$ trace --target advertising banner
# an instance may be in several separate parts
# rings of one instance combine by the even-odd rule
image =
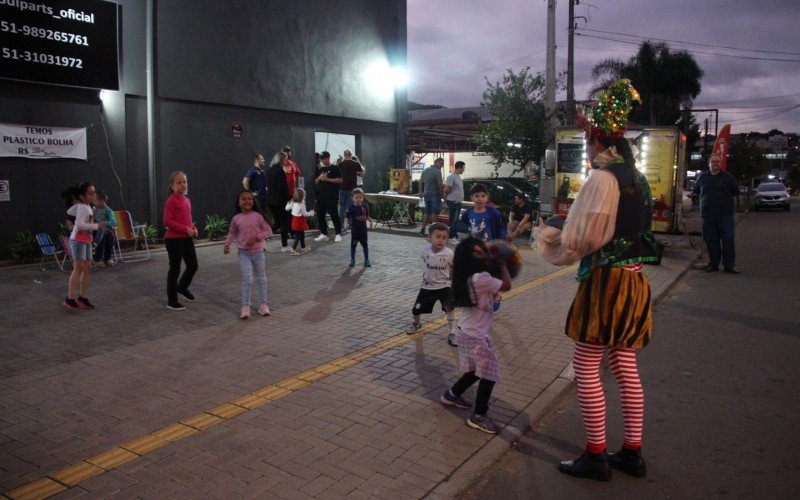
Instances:
[[[21,157],[37,159],[56,158],[73,158],[87,160],[86,133],[86,128],[73,128],[10,124],[0,123],[0,157]]]
[[[398,193],[408,193],[410,188],[410,173],[408,169],[402,168],[392,168],[389,173],[390,181],[390,189]]]
[[[555,196],[553,202],[553,212],[558,215],[566,215],[584,180],[585,166],[585,155],[584,132],[579,129],[559,129],[556,134]]]
[[[713,147],[712,154],[716,154],[720,156],[722,161],[721,166],[722,171],[727,171],[727,159],[729,151],[729,147],[731,124],[726,124],[717,136]]]
[[[639,168],[647,177],[654,203],[653,225],[652,230],[658,232],[665,232],[672,229],[673,213],[673,201],[677,155],[677,130],[645,129],[638,146],[640,151]]]

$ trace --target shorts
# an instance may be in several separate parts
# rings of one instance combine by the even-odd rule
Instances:
[[[433,214],[438,216],[441,210],[441,199],[440,194],[436,193],[424,192],[424,201],[425,205],[424,210],[424,214],[429,215]]]
[[[74,240],[70,240],[70,245],[73,257],[73,260],[88,260],[92,259],[92,248],[91,244],[87,243],[81,243]]]
[[[441,304],[443,311],[453,310],[452,301],[449,287],[439,289],[420,289],[419,293],[415,301],[412,311],[412,315],[428,314],[432,313],[434,305],[438,299]]]

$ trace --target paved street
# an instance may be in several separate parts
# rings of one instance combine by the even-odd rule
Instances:
[[[267,269],[272,316],[238,320],[240,275],[235,256],[223,254],[219,243],[198,249],[200,268],[192,288],[198,299],[180,313],[165,309],[166,254],[157,251],[150,262],[121,264],[92,274],[90,296],[98,310],[73,314],[60,308],[69,276],[57,270],[29,267],[0,270],[3,304],[0,322],[0,493],[12,497],[140,497],[411,498],[452,496],[471,484],[477,474],[503,454],[522,431],[571,386],[559,376],[570,362],[572,344],[560,331],[575,288],[574,269],[561,269],[542,262],[528,247],[522,249],[526,266],[496,316],[494,335],[506,379],[494,389],[490,414],[506,429],[496,438],[465,427],[466,410],[445,409],[437,400],[442,390],[457,378],[457,350],[446,345],[446,323],[441,311],[427,317],[420,335],[403,334],[422,277],[418,254],[425,240],[399,231],[373,231],[369,237],[373,268],[348,268],[349,236],[341,243],[311,243],[312,253],[298,258],[279,253],[277,240],[268,241]],[[692,255],[683,238],[673,237],[662,266],[648,268],[655,295],[661,295],[688,268]]]
[[[797,444],[800,440],[796,413],[800,405],[800,364],[796,361],[800,346],[800,311],[797,307],[800,273],[797,257],[800,247],[800,214],[796,202],[792,211],[753,212],[743,216],[737,228],[737,265],[741,275],[689,271],[656,307],[653,342],[642,352],[639,363],[645,392],[644,456],[648,469],[646,479],[637,479],[615,471],[609,484],[564,476],[556,470],[557,461],[577,457],[586,441],[575,394],[559,405],[469,489],[464,498],[644,498],[798,498],[800,483]],[[604,377],[608,403],[608,442],[612,452],[620,447],[623,435],[618,389],[609,371]]]

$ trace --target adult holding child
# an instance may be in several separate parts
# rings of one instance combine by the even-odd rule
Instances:
[[[651,230],[653,205],[648,180],[636,167],[630,146],[624,136],[624,129],[633,100],[640,99],[628,80],[620,80],[611,86],[592,113],[592,127],[587,133],[592,170],[579,192],[561,229],[552,221],[541,221],[534,234],[539,249],[545,260],[560,266],[581,260],[578,276],[579,286],[566,320],[565,333],[575,342],[574,365],[579,401],[587,436],[586,450],[578,459],[560,462],[559,470],[569,475],[609,481],[612,467],[637,477],[645,477],[646,467],[641,452],[644,397],[638,371],[636,351],[647,345],[651,337],[652,316],[651,293],[647,276],[642,272],[644,263],[657,261],[657,252]],[[605,399],[600,376],[601,361],[605,353],[620,389],[625,432],[623,447],[616,453],[606,454]],[[620,102],[624,113],[621,119],[609,119],[603,108],[607,102]]]

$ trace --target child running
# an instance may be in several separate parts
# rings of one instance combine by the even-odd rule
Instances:
[[[369,216],[369,208],[364,202],[365,197],[363,190],[359,188],[352,189],[353,205],[348,208],[345,214],[345,219],[349,222],[349,226],[351,231],[350,260],[349,267],[355,267],[355,254],[357,245],[360,243],[362,247],[364,256],[364,266],[367,268],[371,267],[369,256],[368,243],[367,236],[368,232],[367,223],[373,224],[372,220]]]
[[[434,305],[438,299],[447,316],[449,336],[448,334],[448,343],[452,346],[457,346],[455,330],[455,318],[451,295],[451,282],[450,273],[453,263],[453,251],[445,246],[449,231],[448,227],[442,223],[436,222],[429,227],[429,244],[424,247],[421,256],[424,263],[423,276],[423,282],[412,309],[413,321],[406,333],[412,334],[421,327],[420,315],[432,313]]]
[[[198,231],[192,220],[191,203],[186,195],[188,191],[188,179],[184,171],[176,171],[171,173],[169,186],[170,194],[164,206],[163,224],[166,228],[164,243],[168,254],[169,268],[167,279],[168,309],[178,311],[186,308],[178,302],[178,292],[190,301],[194,301],[195,297],[188,289],[198,268],[198,264],[193,239],[198,236]],[[186,267],[179,280],[181,261],[185,263]]]
[[[305,247],[305,231],[309,229],[306,217],[314,216],[315,210],[307,211],[305,203],[305,190],[301,188],[296,188],[292,199],[286,205],[286,211],[290,211],[292,216],[291,225],[292,232],[294,233],[294,242],[289,255],[295,256],[307,253],[312,249]],[[301,250],[297,250],[299,243]]]
[[[236,205],[237,214],[232,219],[224,248],[224,254],[230,253],[230,246],[235,238],[238,251],[238,258],[242,276],[242,303],[240,319],[248,319],[250,315],[250,287],[253,277],[259,282],[259,304],[258,313],[262,316],[269,316],[270,312],[267,302],[267,283],[265,269],[264,240],[272,234],[271,228],[266,222],[260,212],[252,192],[243,189],[239,194]]]
[[[92,309],[96,307],[89,301],[88,291],[92,254],[92,231],[105,229],[105,222],[95,223],[90,205],[95,202],[96,190],[90,182],[86,181],[75,187],[67,189],[64,193],[66,198],[73,198],[78,202],[69,209],[74,211],[75,220],[70,237],[70,244],[74,266],[69,281],[67,297],[62,304],[67,310]]]
[[[454,255],[452,286],[455,306],[463,308],[457,336],[459,348],[459,366],[463,374],[459,380],[442,394],[440,401],[446,405],[469,409],[472,405],[461,396],[475,382],[479,380],[474,412],[466,421],[468,426],[490,434],[497,434],[498,428],[487,414],[489,401],[495,383],[501,380],[500,368],[495,348],[489,333],[492,325],[493,313],[493,304],[498,292],[510,290],[511,286],[510,276],[503,261],[490,261],[487,247],[479,238],[468,237],[457,246]]]

